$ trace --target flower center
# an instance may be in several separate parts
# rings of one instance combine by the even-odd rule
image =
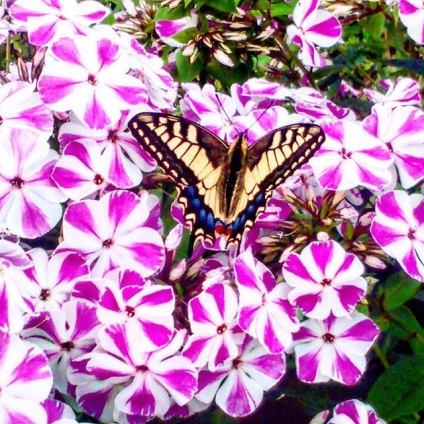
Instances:
[[[145,365],[140,365],[142,366],[137,366],[137,371],[143,373],[147,372],[150,369]]]
[[[135,316],[135,310],[134,308],[130,306],[126,306],[126,307],[125,311],[128,317],[131,318]]]
[[[13,188],[17,189],[21,189],[23,187],[24,183],[24,182],[21,178],[17,177],[13,178],[15,179],[10,180],[10,183]]]
[[[325,278],[321,281],[321,285],[323,286],[327,286],[331,285],[332,281],[333,280]]]
[[[74,347],[74,343],[71,341],[67,341],[69,342],[65,342],[61,344],[61,350],[64,350],[68,352],[72,350]]]
[[[416,230],[412,228],[410,228],[408,232],[407,236],[410,240],[414,240],[415,238],[415,234]]]
[[[89,84],[93,85],[93,86],[97,85],[97,81],[95,76],[94,75],[90,75],[89,74],[88,79]]]
[[[322,337],[325,343],[331,343],[335,340],[335,336],[329,333],[327,333],[322,336]]]
[[[48,289],[42,289],[40,294],[39,297],[40,300],[45,301],[49,299],[50,297],[50,290]]]
[[[217,328],[217,334],[223,334],[227,329],[227,328],[226,324],[223,324]]]
[[[340,156],[344,159],[349,159],[351,156],[351,152],[347,152],[345,148],[342,148],[340,152]]]
[[[106,248],[110,248],[112,247],[114,243],[112,239],[108,239],[103,241],[103,247]]]
[[[103,184],[104,180],[104,179],[100,174],[96,174],[93,180],[96,185],[100,185]]]

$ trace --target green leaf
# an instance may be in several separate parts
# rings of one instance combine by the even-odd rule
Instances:
[[[420,283],[408,276],[403,272],[398,273],[390,276],[382,283],[382,287],[384,291],[383,296],[383,304],[385,309],[388,310],[394,309],[404,304],[405,302],[414,297],[420,288]]]
[[[164,8],[159,8],[156,14],[155,13],[154,21],[156,22],[162,20],[176,20],[184,17],[187,15],[187,11],[182,7],[177,7],[173,9],[168,9],[170,8],[162,7]]]
[[[380,41],[384,41],[384,38],[382,37],[386,19],[382,13],[377,13],[379,14],[374,14],[363,20],[364,28],[364,34],[365,38],[372,39]]]
[[[198,76],[200,72],[203,68],[203,61],[200,54],[194,62],[195,63],[190,63],[189,57],[183,55],[181,50],[176,54],[176,65],[178,73],[178,80],[181,82],[190,82],[194,80]]]
[[[208,0],[205,4],[210,7],[214,9],[222,12],[226,12],[233,13],[237,12],[236,5],[239,3],[233,0]]]
[[[389,313],[388,316],[390,324],[389,332],[399,338],[405,340],[410,340],[414,335],[423,331],[421,326],[413,314],[410,309],[405,306],[401,306],[398,308],[390,311],[390,315]]]
[[[292,14],[297,2],[292,1],[289,3],[282,1],[284,2],[273,2],[271,5],[271,15],[272,17],[285,16]]]
[[[421,59],[413,59],[407,58],[409,59],[391,59],[383,60],[383,65],[388,66],[392,66],[402,68],[413,72],[419,75],[420,75],[424,74],[424,61]]]
[[[188,28],[186,29],[181,31],[172,37],[175,40],[181,43],[185,44],[189,41],[193,39],[199,32],[197,28]]]
[[[416,356],[408,356],[400,359],[380,376],[370,391],[367,397],[367,403],[371,404],[376,410],[379,416],[388,421],[391,421],[400,417],[418,413],[424,409],[424,369],[422,359]]]

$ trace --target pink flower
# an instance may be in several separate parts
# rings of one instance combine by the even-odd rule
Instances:
[[[364,89],[364,93],[370,101],[376,104],[382,104],[393,109],[398,106],[419,105],[421,101],[420,86],[418,82],[410,78],[399,78],[397,81],[385,80],[380,81],[379,85],[388,90],[384,95],[379,91],[367,89]]]
[[[100,2],[88,0],[79,3],[75,0],[18,0],[10,7],[10,13],[13,19],[27,28],[30,43],[39,46],[50,44],[52,40],[76,34],[85,34],[89,29],[92,24],[99,23],[104,19],[109,12],[109,9],[103,6]]]
[[[156,350],[169,342],[174,332],[174,322],[172,314],[175,306],[174,293],[171,286],[149,284],[144,281],[141,276],[133,271],[120,271],[116,269],[105,275],[105,279],[109,280],[101,296],[97,306],[97,315],[101,322],[106,324],[106,328],[115,323],[125,323],[133,337],[144,338],[143,347],[145,352]]]
[[[214,371],[224,363],[233,359],[238,355],[238,345],[242,343],[244,335],[238,327],[235,319],[238,309],[237,296],[233,289],[227,285],[218,283],[209,287],[189,302],[188,309],[191,330],[193,334],[189,336],[188,340],[183,349],[183,355],[191,360],[196,367],[202,367],[208,364],[209,370]]]
[[[401,21],[407,28],[407,33],[417,44],[422,45],[424,44],[424,6],[422,0],[399,0],[399,16]]]
[[[63,202],[67,199],[56,186],[51,178],[52,169],[57,159],[58,155],[43,138],[31,131],[23,129],[13,129],[7,135],[3,135],[0,140],[0,226],[6,227],[13,233],[22,237],[31,238],[42,236],[54,227],[62,216],[62,208],[59,202]]]
[[[408,275],[420,281],[424,282],[424,267],[423,263],[424,253],[424,197],[416,193],[409,196],[405,191],[396,190],[384,194],[380,196],[376,203],[376,213],[371,226],[371,234],[375,240],[389,256],[394,257],[399,263]]]
[[[298,379],[308,383],[319,383],[333,380],[346,385],[354,385],[364,373],[366,364],[366,354],[379,334],[378,329],[371,319],[355,311],[351,316],[338,318],[331,316],[323,321],[314,320],[310,319],[301,323],[301,328],[299,332],[294,334],[294,349],[296,357],[296,364]]]
[[[274,354],[283,352],[292,342],[292,333],[297,331],[299,327],[295,308],[290,305],[287,299],[287,295],[289,288],[285,283],[277,284],[273,275],[263,264],[255,259],[249,250],[238,256],[234,264],[237,286],[240,294],[238,320],[240,327],[251,336],[258,339],[268,352]]]
[[[287,29],[287,33],[292,42],[300,47],[299,58],[303,64],[309,66],[322,67],[326,65],[326,61],[316,49],[314,45],[327,48],[338,42],[342,33],[342,29],[338,20],[329,12],[318,9],[323,0],[300,0],[295,7],[293,14],[293,21],[295,25],[290,25]]]
[[[334,410],[334,417],[327,424],[343,424],[347,423],[352,424],[386,424],[383,420],[378,418],[374,410],[368,405],[356,399],[348,400],[337,405]]]
[[[355,255],[348,253],[335,241],[331,240],[327,242],[314,242],[308,245],[300,254],[290,254],[283,265],[283,276],[288,285],[293,287],[288,296],[290,302],[300,308],[306,316],[316,319],[325,319],[331,314],[338,316],[345,316],[352,312],[356,305],[364,295],[368,284],[361,275],[364,271],[364,267],[360,261]]]
[[[101,349],[86,356],[87,360],[87,372],[93,375],[96,379],[112,382],[118,391],[114,404],[117,412],[126,415],[136,415],[140,418],[166,414],[171,405],[171,398],[179,405],[184,405],[193,397],[197,388],[197,371],[188,359],[178,354],[178,350],[182,343],[182,336],[176,332],[168,344],[154,352],[146,353],[143,348],[143,339],[135,338],[124,324],[114,324],[99,335]],[[80,385],[85,386],[83,379]],[[117,386],[126,382],[125,386]],[[93,392],[91,396],[95,396],[98,394]],[[87,384],[93,384],[88,379]]]
[[[1,124],[0,129],[2,134],[13,128],[18,129],[28,129],[41,134],[47,138],[52,134],[53,126],[53,118],[52,114],[42,102],[38,93],[34,92],[35,88],[35,84],[30,84],[20,81],[13,81],[0,86],[0,108]]]
[[[40,348],[23,342],[18,336],[0,331],[0,360],[1,366],[0,385],[1,389],[0,404],[0,422],[5,423],[17,423],[34,424],[47,423],[47,414],[41,403],[47,398],[52,387],[52,374],[47,362],[47,359]]]
[[[373,113],[364,119],[363,123],[363,127],[366,131],[386,144],[394,160],[394,166],[399,176],[400,181],[403,187],[407,189],[412,187],[424,178],[424,113],[418,108],[412,106],[396,107],[394,110],[384,106],[376,105],[373,109]]]
[[[263,398],[263,392],[270,389],[283,377],[286,368],[284,355],[268,353],[258,341],[248,336],[239,348],[239,354],[235,359],[227,362],[214,371],[206,370],[201,370],[199,374],[199,387],[195,398],[206,404],[213,402],[214,397],[216,403],[224,412],[233,417],[243,417],[253,412],[260,404]]]
[[[130,109],[131,107],[147,101],[147,92],[141,81],[128,74],[130,68],[127,58],[121,47],[109,38],[102,37],[102,33],[90,33],[90,36],[75,35],[71,38],[62,38],[53,43],[47,53],[45,66],[38,84],[40,95],[44,103],[54,110],[60,112],[73,111],[77,117],[90,128],[102,129],[118,122],[121,117],[121,111]]]
[[[49,311],[43,311],[39,314],[33,317],[27,322],[26,327],[22,334],[25,339],[41,347],[49,360],[49,364],[54,376],[54,387],[58,389],[61,393],[68,393],[68,386],[67,369],[72,361],[95,348],[95,338],[98,332],[99,322],[96,316],[96,308],[84,301],[77,301],[71,300],[63,305],[61,310]]]
[[[365,131],[357,124],[344,120],[340,121],[323,123],[322,127],[326,135],[326,141],[309,163],[321,186],[333,190],[346,190],[360,185],[373,190],[382,190],[392,181],[392,175],[389,168],[393,160],[386,145]]]
[[[69,254],[65,253],[54,254],[49,258],[46,251],[40,248],[35,248],[28,252],[29,257],[33,260],[34,266],[24,271],[28,278],[35,284],[31,294],[34,307],[37,312],[44,310],[59,310],[61,305],[70,298],[72,289],[77,279],[83,278],[88,276],[89,270],[88,266],[80,255],[73,253]]]
[[[105,183],[109,182],[118,188],[130,188],[140,184],[143,176],[141,172],[148,172],[156,169],[156,163],[141,147],[131,134],[127,131],[127,124],[132,115],[127,112],[123,112],[121,117],[116,124],[106,129],[96,130],[87,128],[72,115],[70,121],[61,126],[59,134],[59,140],[62,147],[66,148],[68,144],[75,141],[85,146],[74,146],[70,151],[66,150],[62,153],[66,158],[62,157],[57,167],[63,168],[63,171],[54,171],[54,177],[62,189],[70,194],[70,199],[79,200],[86,196],[82,194],[105,187]],[[104,177],[105,181],[101,182],[101,179],[93,178],[97,175]],[[98,148],[93,147],[93,140],[98,144]]]
[[[105,195],[99,200],[87,200],[73,203],[69,205],[64,215],[63,230],[64,242],[58,246],[57,252],[65,251],[79,253],[91,264],[93,275],[102,277],[107,271],[117,267],[122,267],[135,270],[144,277],[150,276],[157,272],[163,263],[164,255],[163,241],[160,234],[161,224],[158,216],[159,210],[159,201],[157,197],[149,194],[145,191],[141,192],[139,197],[128,191],[114,191]]]

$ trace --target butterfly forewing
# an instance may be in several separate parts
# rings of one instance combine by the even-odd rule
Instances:
[[[312,157],[324,141],[324,134],[320,127],[310,124],[298,124],[276,129],[260,139],[245,152],[245,148],[241,149],[242,157],[239,165],[231,160],[233,149],[229,149],[225,142],[206,129],[186,119],[167,114],[153,113],[141,113],[133,118],[129,124],[131,132],[144,149],[148,151],[165,173],[176,182],[179,193],[179,201],[183,206],[186,219],[192,231],[192,235],[195,240],[206,240],[209,244],[214,245],[219,234],[224,233],[228,244],[238,244],[245,230],[252,226],[258,214],[264,210],[266,202],[275,187],[284,181]],[[240,146],[244,146],[245,140],[239,138]],[[230,165],[238,167],[233,170]],[[228,193],[233,190],[232,196]]]

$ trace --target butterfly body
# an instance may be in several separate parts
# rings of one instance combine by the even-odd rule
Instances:
[[[178,201],[183,206],[185,218],[190,227],[194,241],[203,240],[207,246],[227,248],[231,244],[238,245],[245,230],[251,227],[259,213],[264,210],[266,202],[275,187],[280,184],[290,176],[308,160],[324,141],[325,137],[320,127],[310,124],[298,124],[277,129],[267,134],[249,147],[245,135],[241,134],[230,146],[205,128],[184,118],[158,113],[141,113],[133,118],[129,124],[131,132],[144,149],[154,158],[165,173],[175,181],[179,192]]]

